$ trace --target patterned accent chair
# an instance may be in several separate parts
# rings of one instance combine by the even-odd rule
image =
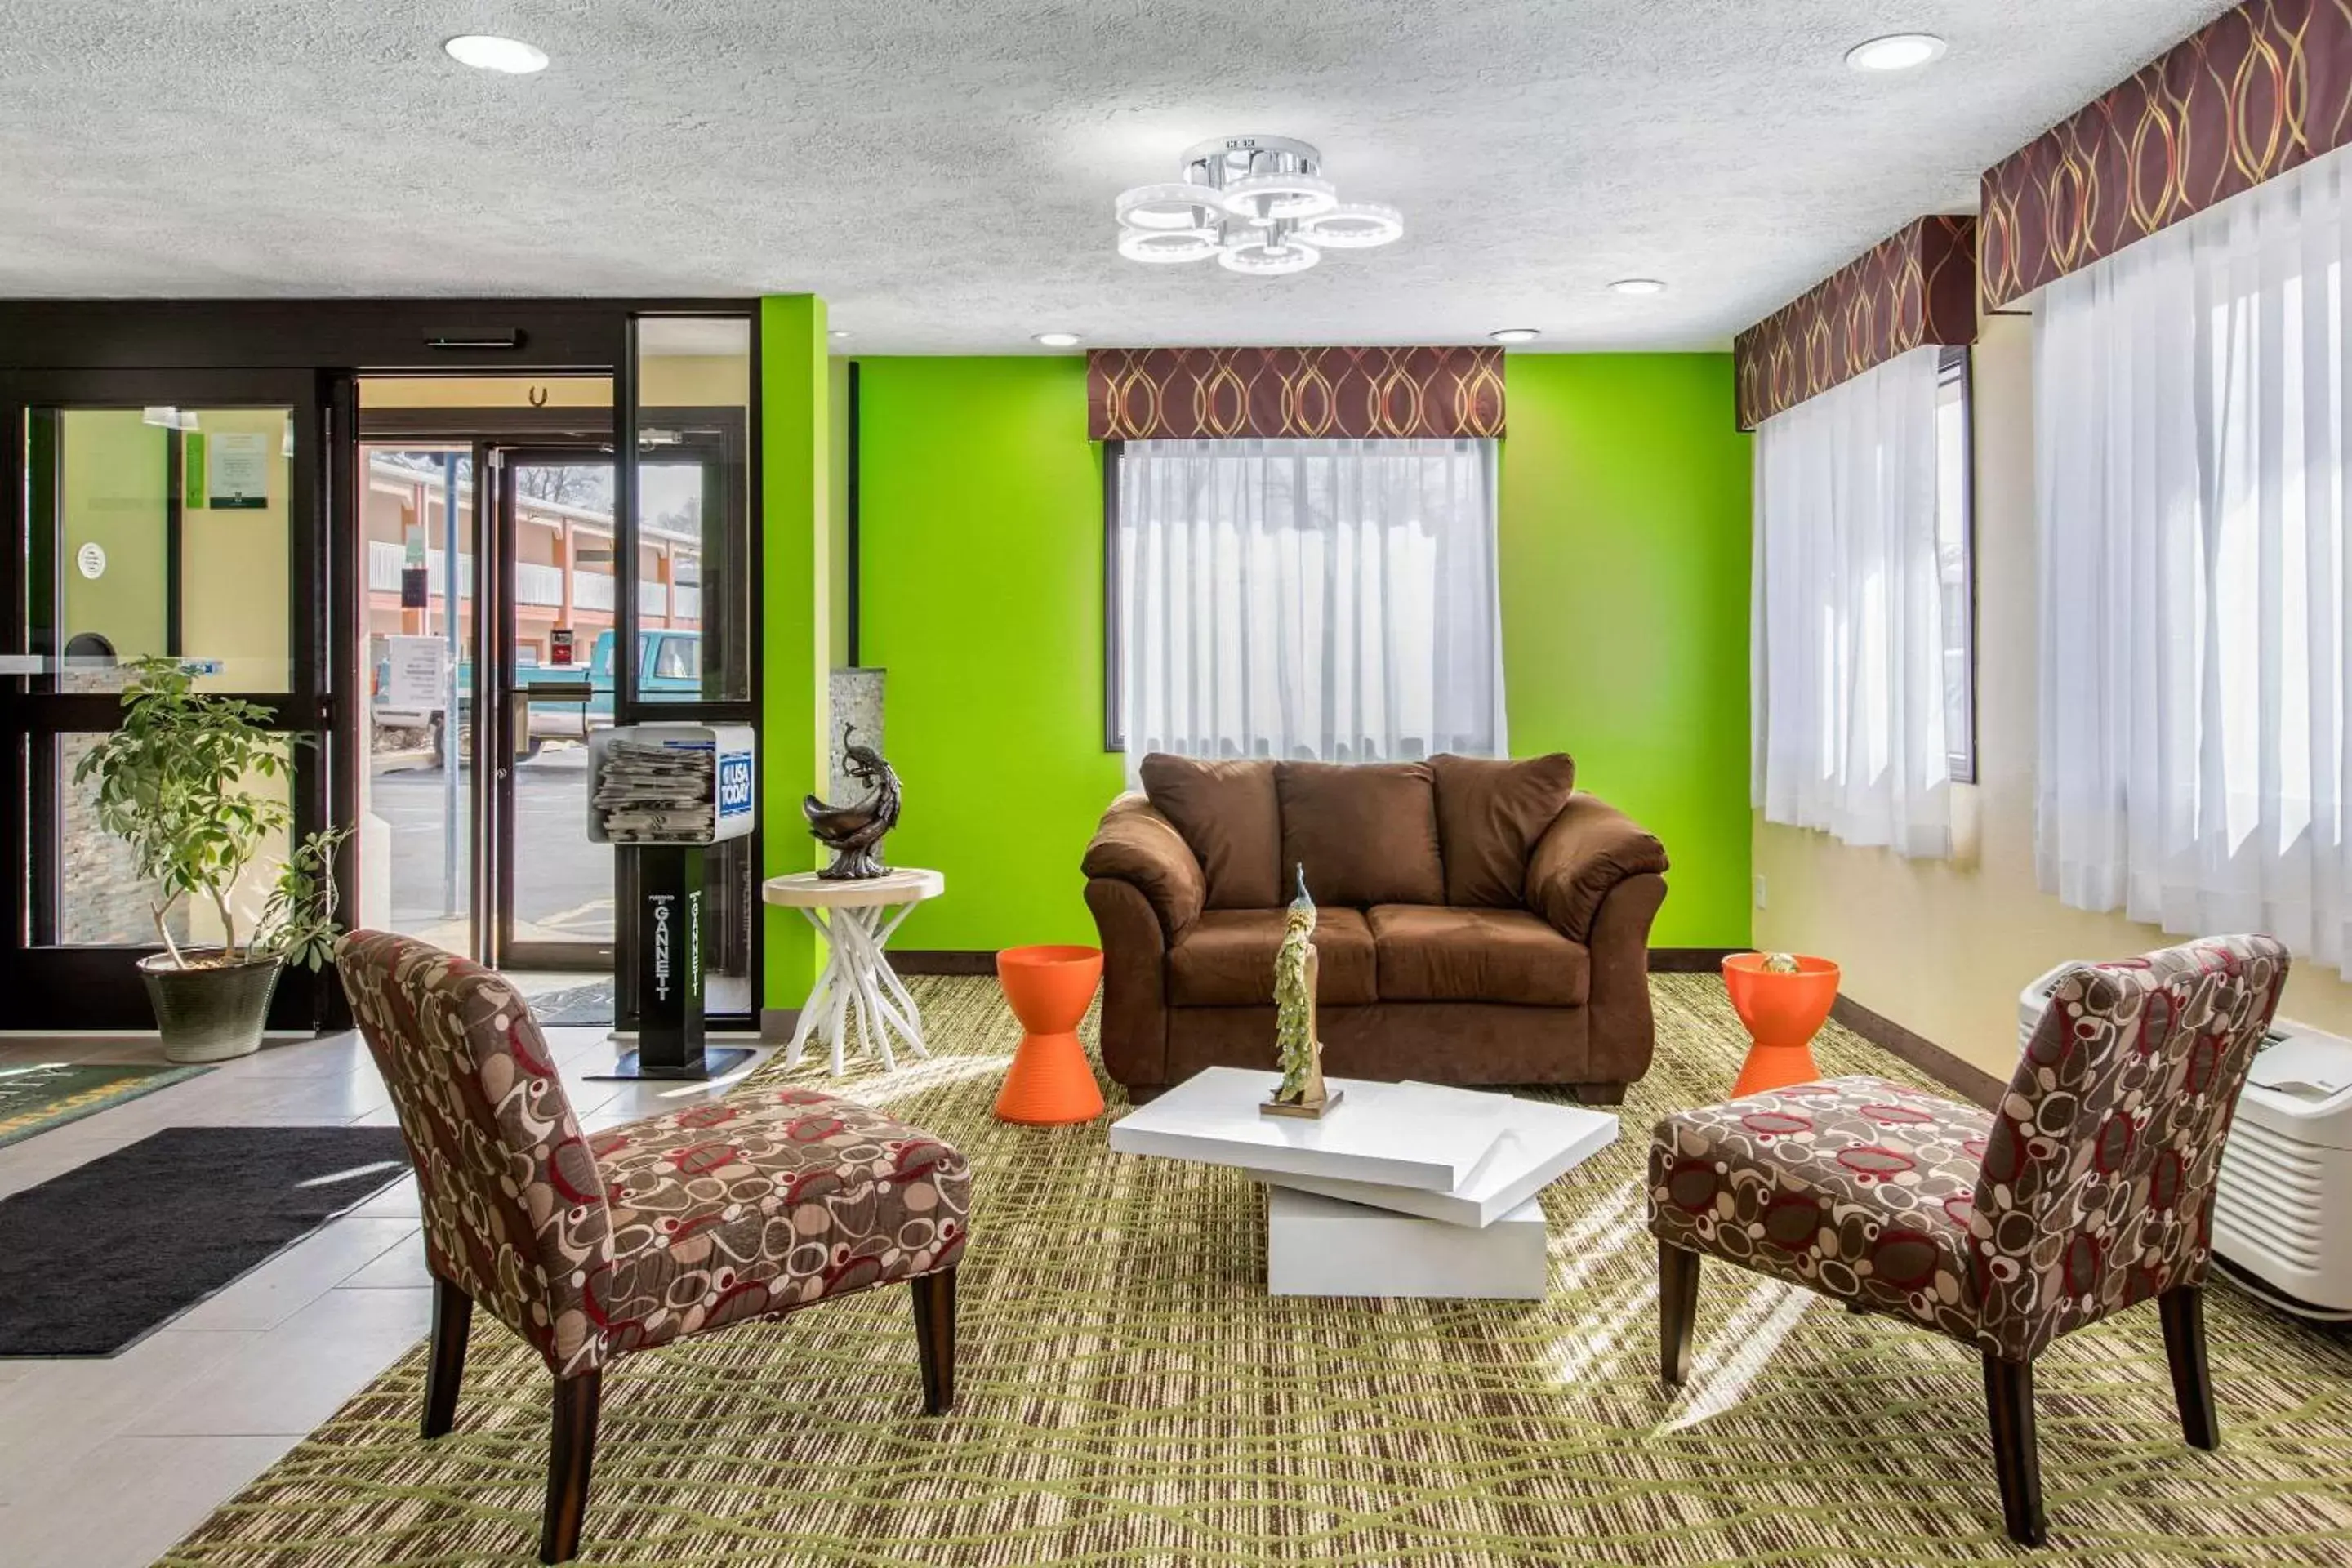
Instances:
[[[933,1137],[849,1102],[800,1086],[698,1104],[593,1135],[582,1131],[529,1006],[499,974],[419,942],[381,932],[356,932],[340,942],[336,961],[363,1035],[391,1093],[419,1185],[436,1309],[422,1427],[428,1440],[454,1424],[472,1306],[478,1301],[540,1352],[555,1377],[551,1459],[540,1553],[546,1563],[575,1555],[588,1492],[604,1368],[631,1353],[899,1280],[911,1282],[925,1413],[939,1415],[953,1405],[954,1276],[966,1243],[971,1175],[963,1155]]]
[[[2013,1540],[2037,1545],[2045,1536],[2032,1405],[2033,1359],[2057,1337],[2153,1298],[2159,1309],[2178,1410],[2188,1442],[2209,1450],[2220,1443],[2205,1353],[2200,1292],[2210,1265],[2210,1224],[2225,1137],[2247,1072],[2289,971],[2286,950],[2267,936],[2208,939],[2124,962],[2079,966],[2062,981],[1997,1110],[1990,1112],[1867,1076],[1806,1084],[1667,1117],[1655,1127],[1649,1162],[1650,1226],[1659,1243],[1662,1379],[1678,1387],[1687,1376],[1700,1263],[1706,1255],[1938,1331],[1980,1351],[2006,1526]]]

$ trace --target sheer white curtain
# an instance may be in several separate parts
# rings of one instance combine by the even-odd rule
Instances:
[[[1768,821],[1824,830],[1852,845],[1889,846],[1910,857],[1942,857],[1951,849],[1944,608],[1938,563],[1938,348],[1908,353],[1762,423],[1757,437],[1752,638],[1753,800]]]
[[[1129,775],[1150,751],[1209,757],[1269,756],[1348,762],[1416,758],[1444,751],[1498,755],[1507,752],[1499,635],[1495,443],[1486,440],[1241,440],[1129,442],[1120,462],[1117,543],[1125,742]]]
[[[2261,929],[2339,970],[2352,954],[2346,800],[2352,767],[2347,717],[2346,608],[2352,588],[2345,531],[2347,437],[2346,258],[2352,254],[2347,163],[2340,153],[2166,230],[2049,288],[2035,315],[2041,595],[2038,871],[2042,886],[2076,908],[2114,910],[2180,933]]]

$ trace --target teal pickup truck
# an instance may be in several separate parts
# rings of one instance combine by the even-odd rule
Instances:
[[[609,628],[597,634],[585,664],[526,666],[516,671],[518,690],[527,694],[543,688],[564,695],[529,700],[528,756],[536,756],[549,740],[584,740],[590,731],[613,724],[614,633]],[[701,633],[692,630],[660,629],[639,632],[638,690],[651,698],[699,696],[702,689]],[[376,730],[425,731],[436,757],[441,752],[442,709],[411,710],[377,707],[373,711]],[[469,659],[459,666],[461,755],[470,755],[473,668]],[[388,663],[379,659],[374,671],[374,689],[380,692],[388,679]],[[584,701],[577,694],[583,686],[588,689]],[[377,750],[395,749],[380,743]]]

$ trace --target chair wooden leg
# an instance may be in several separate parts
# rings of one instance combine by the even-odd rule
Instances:
[[[927,1416],[949,1414],[955,1403],[955,1325],[956,1320],[955,1268],[913,1279],[911,1286],[924,1397],[923,1407]]]
[[[575,1377],[555,1380],[550,1460],[540,1554],[541,1563],[554,1564],[571,1561],[577,1553],[589,1492],[599,1413],[601,1372],[593,1371]]]
[[[1701,1256],[1660,1239],[1658,1246],[1660,1320],[1660,1377],[1665,1384],[1679,1388],[1688,1376],[1701,1260]]]
[[[2218,1421],[2210,1384],[2200,1287],[2181,1287],[2159,1294],[2158,1302],[2170,1373],[2184,1436],[2190,1445],[2211,1451],[2220,1446]]]
[[[2011,1539],[2025,1545],[2042,1545],[2046,1536],[2035,1430],[2032,1363],[2006,1361],[1986,1353],[1983,1363],[1992,1446],[2007,1531]]]
[[[452,1428],[461,1387],[473,1302],[470,1297],[457,1286],[436,1276],[434,1280],[435,1297],[431,1347],[422,1423],[422,1436],[428,1440],[446,1435]]]

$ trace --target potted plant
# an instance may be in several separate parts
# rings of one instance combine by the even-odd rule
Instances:
[[[134,662],[123,696],[123,721],[77,764],[76,783],[95,779],[97,821],[130,847],[140,878],[152,885],[152,918],[165,950],[139,961],[169,1059],[210,1062],[257,1050],[279,974],[289,961],[317,971],[332,957],[338,897],[331,859],[346,832],[316,832],[302,839],[278,866],[271,892],[258,916],[241,931],[231,894],[271,836],[289,830],[292,816],[287,803],[254,787],[290,775],[293,738],[268,730],[268,711],[258,705],[199,690],[179,659],[152,657]],[[184,947],[171,931],[169,916],[183,899],[204,900],[215,912],[222,934],[218,947]]]

